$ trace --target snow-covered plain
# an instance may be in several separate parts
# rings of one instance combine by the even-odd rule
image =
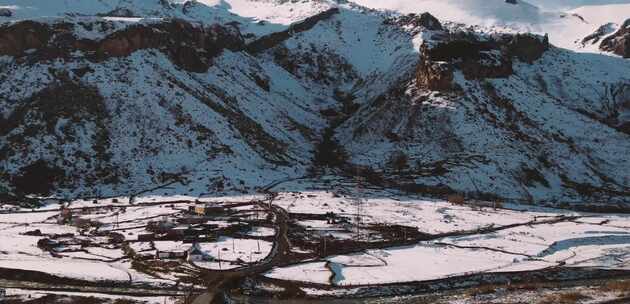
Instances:
[[[429,200],[384,191],[364,189],[357,193],[357,188],[340,184],[332,191],[280,192],[275,203],[294,213],[306,213],[323,214],[329,211],[352,220],[356,214],[356,196],[362,197],[362,221],[366,227],[373,224],[403,225],[417,227],[422,233],[441,233],[474,230],[478,228],[530,223],[495,232],[462,236],[447,236],[412,246],[398,247],[370,250],[357,254],[327,257],[324,262],[305,263],[274,269],[266,274],[272,278],[338,286],[349,286],[424,281],[483,272],[513,272],[537,270],[560,265],[567,267],[592,267],[606,269],[626,269],[630,263],[630,237],[626,228],[620,225],[630,222],[630,216],[618,214],[605,215],[565,211],[506,203],[507,209],[494,209],[491,204],[480,205],[470,204],[460,205],[438,200]],[[561,216],[578,216],[578,219],[552,224],[536,223]],[[314,221],[300,221],[301,225],[312,226]]]
[[[150,221],[168,221],[173,222],[191,207],[201,202],[222,206],[260,199],[262,195],[245,195],[218,197],[150,196],[136,197],[135,205],[129,205],[128,199],[123,197],[102,199],[96,204],[89,200],[75,200],[64,204],[52,202],[39,209],[28,209],[14,210],[10,213],[0,214],[0,268],[20,269],[43,272],[62,277],[95,281],[108,281],[138,283],[160,286],[172,285],[177,280],[176,276],[167,274],[159,276],[143,273],[133,268],[130,260],[120,246],[112,243],[108,237],[98,235],[104,233],[113,233],[122,235],[129,243],[129,247],[138,254],[152,256],[158,251],[167,252],[188,251],[193,244],[180,241],[164,241],[138,242],[138,235],[150,233],[145,229]],[[239,267],[246,263],[254,263],[269,256],[273,243],[264,240],[221,236],[216,241],[197,244],[207,259],[195,262],[196,266],[212,269],[227,269]],[[61,224],[57,222],[62,206],[73,208],[73,217],[98,223],[98,228],[81,234],[78,228],[68,224]],[[51,238],[68,244],[54,248],[55,255],[38,247],[38,241],[45,238]],[[254,227],[247,234],[257,238],[275,236],[275,229],[268,227]],[[255,206],[245,204],[233,208],[240,215],[247,215],[250,210],[256,210]],[[206,222],[222,229],[234,224],[225,220],[217,219]],[[25,235],[38,230],[41,235]],[[221,266],[216,260],[220,258]]]
[[[122,295],[114,295],[102,293],[77,292],[65,291],[41,291],[24,289],[10,288],[6,288],[6,299],[14,301],[18,299],[25,301],[30,301],[42,298],[47,295],[60,295],[70,297],[84,297],[89,298],[92,300],[96,299],[101,300],[111,300],[113,303],[131,301],[135,301],[146,304],[174,304],[178,303],[178,297],[163,296],[145,297]]]
[[[326,177],[328,190],[316,190],[322,187],[320,182],[302,181],[287,182],[274,189],[279,192],[272,203],[294,214],[322,215],[330,212],[352,224],[356,214],[357,201],[362,201],[362,224],[367,231],[371,225],[401,225],[415,227],[421,232],[432,234],[454,233],[433,240],[400,247],[389,247],[345,255],[333,255],[319,261],[301,263],[273,269],[265,274],[272,278],[334,286],[349,286],[411,282],[441,279],[476,273],[516,272],[538,270],[554,266],[571,267],[592,267],[604,269],[629,269],[630,257],[630,216],[623,214],[594,214],[507,203],[504,208],[494,208],[491,204],[480,202],[457,204],[379,189],[358,187],[355,183],[332,177]],[[138,272],[132,268],[129,261],[121,258],[122,250],[92,245],[83,251],[66,252],[60,251],[61,258],[56,258],[38,248],[36,243],[42,237],[23,235],[26,231],[38,229],[44,234],[76,233],[76,227],[56,224],[56,211],[46,211],[39,213],[21,213],[3,214],[0,223],[0,267],[40,271],[63,277],[98,280],[144,282],[163,285],[170,281]],[[272,242],[246,238],[221,236],[218,240],[198,244],[207,257],[207,261],[194,261],[195,266],[218,270],[232,269],[264,259],[271,252]],[[144,205],[126,206],[129,217],[123,218],[135,226],[145,224],[151,218],[177,217],[171,208],[185,210],[196,203],[179,202],[170,207],[172,199],[160,197],[161,205]],[[186,251],[192,245],[173,241],[155,241],[151,242],[134,242],[130,245],[137,253],[152,254],[156,251]],[[347,229],[346,224],[330,224],[320,220],[300,220],[296,222],[315,234],[317,229],[331,231]],[[94,218],[106,223],[99,229],[119,231],[113,226],[115,216],[110,207],[104,207],[105,213],[94,209]],[[248,234],[256,237],[271,236],[276,230],[266,227],[256,227]],[[517,226],[488,233],[475,233],[476,229],[498,227],[505,225]],[[252,204],[234,207],[241,214],[253,209]],[[215,197],[212,201],[235,202],[237,197]],[[105,237],[85,237],[99,244],[107,243]],[[549,224],[540,222],[559,218],[576,217]],[[357,238],[351,233],[347,239],[339,234],[331,234],[335,238],[347,240]],[[42,209],[49,210],[53,208],[50,204]],[[244,196],[240,199],[256,197]]]

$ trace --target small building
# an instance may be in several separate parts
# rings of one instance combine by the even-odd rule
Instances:
[[[205,216],[206,205],[195,205],[194,208],[194,213],[198,215],[202,215]]]
[[[187,259],[189,262],[202,261],[206,259],[207,258],[206,254],[202,251],[198,243],[193,243],[193,244],[189,250],[188,249],[188,254]]]
[[[187,256],[187,251],[178,250],[174,251],[162,251],[156,250],[156,256],[155,254],[156,259],[164,260],[171,259],[185,259]]]
[[[326,218],[327,224],[336,224],[336,217],[334,213],[335,212],[327,212],[326,214]]]
[[[166,231],[166,238],[172,240],[180,240],[184,238],[186,230],[189,228],[187,227],[175,227]]]
[[[205,242],[209,242],[216,241],[216,235],[213,233],[210,233],[206,234],[194,235],[184,236],[183,241],[183,243],[190,243]]]
[[[183,218],[178,218],[176,221],[180,224],[188,225],[201,224],[202,224],[207,222],[207,219],[202,217],[181,217]],[[194,213],[194,207],[191,206],[190,212],[193,213]]]
[[[156,259],[170,259],[171,257],[171,252],[163,251],[156,250]]]
[[[193,207],[191,207],[193,211],[194,214],[201,216],[218,215],[222,215],[226,213],[226,208],[209,204],[198,204]]]
[[[188,228],[184,230],[184,236],[197,236],[205,233],[207,231],[202,227],[188,227]]]
[[[172,254],[174,258],[179,259],[185,259],[187,256],[187,251],[173,251]]]
[[[57,223],[60,224],[64,224],[71,223],[73,214],[71,209],[67,208],[67,207],[62,205],[60,212],[60,213],[57,218]]]
[[[161,219],[163,220],[156,221],[152,221],[148,222],[146,229],[149,231],[156,233],[168,233],[170,230],[176,226],[176,224],[171,221],[167,219]]]
[[[155,234],[153,233],[148,233],[144,234],[139,234],[138,237],[138,241],[146,242],[155,240]]]

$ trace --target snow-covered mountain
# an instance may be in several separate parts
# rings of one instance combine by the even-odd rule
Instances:
[[[604,5],[613,4],[626,4],[629,2],[626,0],[551,0],[553,1],[545,0],[529,0],[529,2],[544,9],[552,10],[573,9],[577,7],[586,6]]]
[[[453,0],[440,1],[436,0],[404,0],[390,1],[368,0],[356,0],[355,2],[374,8],[391,10],[405,14],[412,13],[429,12],[440,19],[445,20],[484,27],[485,31],[501,31],[510,30],[520,32],[530,32],[543,35],[548,34],[552,43],[557,46],[578,51],[597,51],[598,44],[594,47],[585,46],[581,42],[584,37],[594,32],[603,25],[612,24],[617,29],[626,19],[630,18],[630,3],[625,1],[544,1],[544,8],[533,5],[523,0],[512,1],[494,0],[469,0],[465,1]]]
[[[630,61],[613,55],[624,42],[623,13],[603,16],[607,8],[579,9],[564,13],[546,11],[520,0],[513,4],[502,1],[347,1],[217,0],[193,1],[148,0],[80,0],[70,1],[0,0],[0,105],[0,179],[4,189],[15,194],[35,193],[68,196],[135,192],[174,182],[165,192],[197,194],[225,190],[252,190],[275,180],[319,172],[326,164],[338,173],[369,168],[384,179],[410,189],[439,193],[462,192],[539,202],[624,201],[629,197],[630,105]],[[581,42],[605,23],[612,23],[595,45]],[[615,46],[603,54],[599,47],[604,40]],[[562,29],[572,34],[557,37]],[[627,6],[619,5],[615,9],[628,11]]]

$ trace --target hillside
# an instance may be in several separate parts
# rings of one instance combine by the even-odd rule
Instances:
[[[325,1],[254,1],[238,0],[189,2],[156,0],[100,1],[2,1],[0,8],[10,12],[0,19],[0,157],[0,185],[11,194],[55,195],[65,197],[131,194],[168,184],[167,194],[197,194],[236,190],[248,192],[272,182],[322,171],[327,164],[334,174],[367,167],[395,185],[432,195],[459,192],[540,203],[551,202],[616,204],[627,200],[630,144],[630,62],[572,42],[569,51],[567,36],[556,34],[571,27],[571,40],[588,37],[604,20],[605,11],[575,9],[583,18],[597,20],[581,28],[572,25],[585,22],[575,15],[545,11],[523,1],[511,5],[502,1],[452,1],[399,2],[398,12],[374,10],[352,3]],[[621,25],[606,35],[624,36]],[[542,35],[521,35],[516,31],[531,31]],[[339,149],[330,154],[327,145],[337,145]],[[362,5],[374,6],[376,2],[358,1]],[[617,15],[610,22],[619,23]]]
[[[630,5],[613,1],[581,0],[523,1],[519,0],[0,0],[0,303],[194,304],[268,302],[442,304],[531,303],[627,303],[630,297]]]

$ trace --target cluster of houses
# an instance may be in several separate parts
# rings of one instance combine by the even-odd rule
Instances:
[[[207,223],[208,217],[223,216],[227,214],[226,208],[219,206],[207,204],[197,204],[188,208],[188,216],[173,220],[169,218],[165,217],[159,220],[149,222],[146,229],[148,233],[138,235],[138,241],[179,241],[192,244],[190,248],[186,250],[174,250],[164,251],[156,250],[155,258],[163,260],[174,259],[184,259],[190,261],[205,261],[213,259],[200,249],[199,243],[216,241],[218,234],[219,225]],[[235,229],[242,229],[241,225],[236,225]]]
[[[218,216],[225,215],[227,214],[227,210],[225,207],[208,204],[197,204],[189,207],[189,212],[196,215],[203,216]]]
[[[210,260],[213,258],[203,252],[200,247],[198,243],[193,243],[191,247],[186,250],[182,250],[164,251],[156,250],[155,258],[163,260],[174,259],[185,259],[190,262],[203,261]]]
[[[80,227],[89,228],[94,222],[84,219],[79,216],[82,214],[89,214],[92,212],[93,208],[84,207],[79,209],[77,208],[72,209],[68,207],[69,206],[65,203],[61,204],[60,211],[57,217],[57,223],[61,225],[72,225]],[[119,213],[126,213],[126,208],[124,207],[109,207],[109,211],[113,211],[117,208],[119,210],[114,213],[117,217]]]
[[[216,240],[216,233],[212,230],[217,227],[216,225],[202,224],[203,225],[194,226],[190,225],[186,227],[184,226],[180,226],[165,230],[154,230],[150,232],[141,234],[138,235],[138,241],[148,242],[149,241],[183,241],[184,243],[207,242]]]
[[[186,218],[178,219],[177,223],[167,218],[162,218],[164,219],[148,222],[146,230],[149,232],[138,235],[138,241],[154,241],[158,240],[171,241],[182,241],[185,243],[192,243],[214,241],[217,236],[215,231],[218,227],[218,225],[206,223],[206,220],[198,221],[192,221]]]
[[[146,231],[137,235],[137,242],[167,241],[182,242],[192,245],[187,249],[156,250],[154,258],[162,260],[169,260],[176,259],[192,261],[205,261],[213,259],[202,251],[199,243],[214,242],[218,237],[219,233],[229,235],[245,231],[252,224],[240,222],[224,227],[209,222],[209,218],[224,217],[229,216],[229,208],[216,204],[203,204],[199,203],[189,207],[185,216],[176,218],[165,216],[147,223]],[[87,207],[82,209],[74,208],[69,208],[66,204],[62,204],[57,219],[59,224],[77,225],[82,220],[79,214],[90,212],[93,208]],[[38,242],[39,246],[52,252],[64,244],[58,240],[46,238]],[[125,213],[125,209],[116,211]]]

